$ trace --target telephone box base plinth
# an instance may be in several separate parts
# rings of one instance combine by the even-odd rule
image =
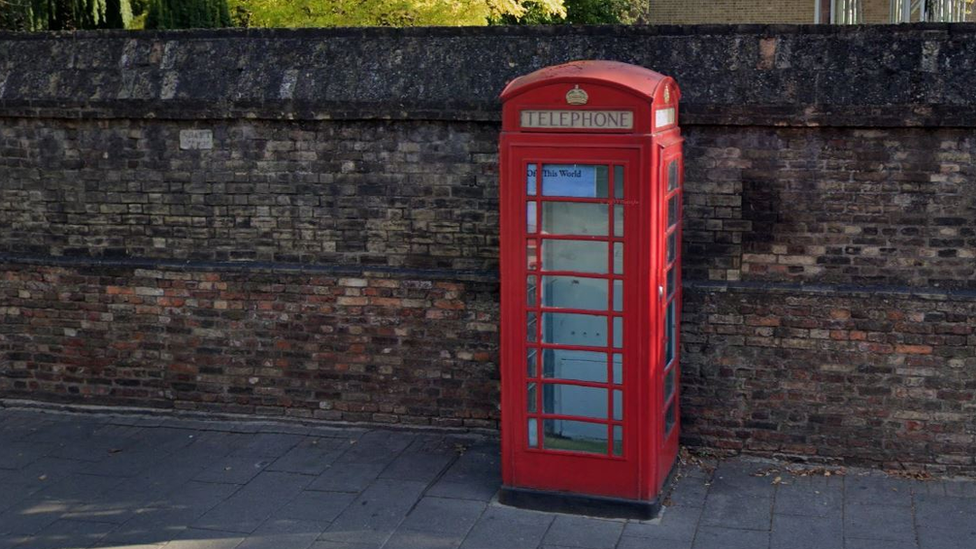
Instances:
[[[597,496],[591,496],[561,492],[553,492],[503,486],[499,493],[499,502],[508,506],[539,511],[563,513],[598,517],[643,520],[649,520],[656,517],[661,507],[659,500],[646,501]]]

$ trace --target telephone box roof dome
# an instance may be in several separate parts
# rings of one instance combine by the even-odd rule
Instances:
[[[500,97],[504,101],[538,86],[562,82],[580,83],[585,82],[623,88],[651,100],[658,85],[668,77],[646,68],[616,61],[586,60],[566,63],[541,69],[515,79],[506,86]]]

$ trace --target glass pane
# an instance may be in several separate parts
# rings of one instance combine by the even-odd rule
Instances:
[[[669,263],[673,261],[675,257],[675,253],[677,241],[677,232],[676,230],[667,236],[667,249],[666,262]]]
[[[613,311],[623,311],[623,297],[624,293],[623,286],[623,281],[619,280],[615,280],[613,283]]]
[[[667,372],[664,381],[664,397],[663,401],[666,402],[670,399],[673,393],[674,389],[674,384],[675,372],[674,367]]]
[[[622,373],[622,354],[618,353],[613,353],[613,383],[618,384],[623,384]]]
[[[600,236],[607,236],[609,232],[609,206],[605,204],[562,202],[551,202],[547,201],[543,203],[542,227],[545,234]]]
[[[613,456],[623,456],[623,436],[622,432],[623,428],[622,426],[613,426]]]
[[[607,256],[608,246],[606,242],[597,242],[566,240],[543,240],[542,244],[543,266],[548,271],[572,271],[603,274],[607,273]]]
[[[538,448],[538,428],[537,419],[533,418],[529,418],[527,425],[528,443],[529,447],[534,448]]]
[[[613,393],[613,420],[622,420],[623,410],[623,392],[619,390],[615,390]]]
[[[670,198],[668,204],[668,227],[676,225],[678,220],[678,207],[679,195],[676,194]]]
[[[622,237],[624,234],[624,207],[621,205],[614,205],[614,236],[618,237]]]
[[[623,243],[619,242],[615,242],[613,246],[613,254],[614,252],[613,261],[614,266],[613,268],[615,274],[623,274],[624,270],[624,252]]]
[[[537,169],[537,164],[530,164],[527,166],[526,181],[526,189],[527,195],[536,195]]]
[[[606,454],[607,450],[607,428],[605,424],[553,419],[545,419],[543,423],[543,447],[547,449]]]
[[[543,413],[551,414],[586,417],[597,419],[607,419],[608,390],[604,388],[589,387],[574,385],[545,383],[543,387]]]
[[[675,327],[674,325],[675,317],[674,313],[675,301],[670,301],[667,306],[665,318],[665,336],[666,340],[665,345],[665,365],[669,365],[674,357],[674,345]]]
[[[536,348],[527,348],[527,377],[531,378],[536,377],[537,361],[537,352]]]
[[[528,201],[526,208],[526,231],[531,234],[537,232],[537,203],[534,201]]]
[[[673,267],[670,269],[668,269],[666,276],[666,284],[667,290],[666,294],[669,299],[674,293],[675,289],[675,282],[674,278],[675,270]]]
[[[670,434],[675,423],[675,409],[676,401],[672,401],[668,407],[665,414],[665,427],[664,425],[665,440]]]
[[[530,270],[536,270],[538,267],[537,244],[537,240],[528,240],[527,243],[527,268]]]
[[[607,293],[608,283],[607,279],[598,279],[570,276],[543,276],[542,305],[548,307],[601,310],[606,310],[608,303],[608,297]]]
[[[529,383],[527,387],[527,411],[530,413],[535,413],[537,409],[537,400],[536,383]]]
[[[678,162],[676,159],[671,161],[668,167],[668,191],[672,191],[678,187]]]
[[[537,317],[537,313],[533,312],[529,312],[527,315],[527,341],[532,342],[536,341],[536,335]]]
[[[526,285],[527,305],[533,308],[536,304],[536,290],[537,284],[535,276],[529,276],[528,275]]]
[[[608,343],[607,330],[607,320],[605,316],[565,313],[548,313],[543,313],[542,340],[546,343],[570,345],[605,347]]]
[[[555,378],[604,383],[607,382],[606,353],[558,349],[543,349],[543,375],[547,378]]]
[[[625,187],[624,182],[624,170],[623,166],[614,166],[614,197],[618,199],[624,198],[624,191]]]
[[[542,195],[547,196],[579,197],[588,198],[608,198],[608,166],[600,166],[576,164],[544,164],[543,168],[542,181]]]
[[[621,348],[623,347],[622,343],[623,339],[624,326],[622,317],[615,317],[613,320],[613,328],[614,332],[613,339],[613,346],[616,348]]]

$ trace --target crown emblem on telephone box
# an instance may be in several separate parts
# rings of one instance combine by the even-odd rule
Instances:
[[[568,104],[573,105],[585,105],[588,101],[588,94],[584,90],[580,89],[577,84],[573,89],[569,90],[566,94],[566,100]]]

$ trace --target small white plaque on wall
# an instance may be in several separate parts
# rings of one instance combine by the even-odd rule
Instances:
[[[213,148],[213,137],[212,130],[208,129],[186,129],[180,131],[180,149],[185,150],[209,150]]]

